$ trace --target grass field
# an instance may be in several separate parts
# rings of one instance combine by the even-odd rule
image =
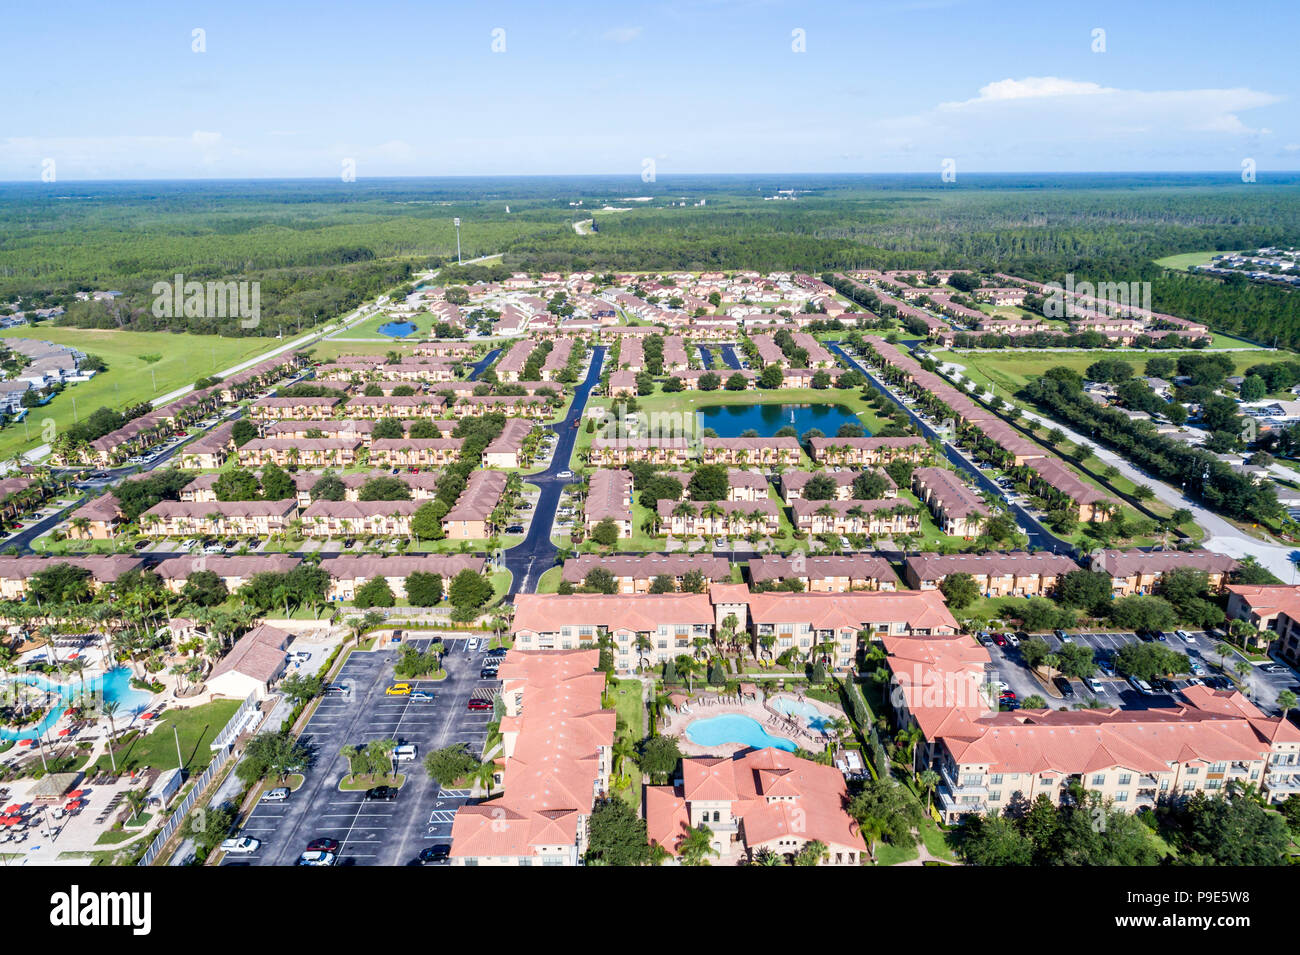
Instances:
[[[1215,255],[1226,253],[1214,251],[1186,253],[1164,257],[1154,260],[1155,264],[1162,267],[1171,269],[1186,270],[1191,266],[1209,264]]]
[[[161,396],[275,347],[276,341],[263,338],[225,338],[218,336],[180,335],[162,332],[134,332],[39,326],[4,329],[0,338],[33,338],[71,346],[104,359],[109,368],[88,382],[71,385],[44,407],[31,410],[27,424],[12,424],[0,432],[0,461],[43,444],[42,420],[52,418],[56,428],[64,428],[105,406],[116,410]],[[158,361],[150,362],[139,357],[159,355]]]
[[[634,679],[624,679],[609,690],[616,710],[619,736],[625,738],[635,745],[645,737],[645,708],[642,698],[643,683]],[[642,788],[640,770],[632,760],[626,760],[623,765],[624,772],[631,777],[631,785],[618,793],[635,811],[640,809]]]
[[[166,712],[152,731],[120,745],[115,755],[118,772],[144,768],[171,769],[177,766],[177,743],[173,728],[178,731],[180,750],[186,770],[192,775],[200,772],[211,762],[212,754],[209,745],[238,709],[242,700],[219,700],[184,710],[173,710]],[[110,759],[106,754],[98,760],[90,774],[111,771]],[[118,719],[118,729],[122,728],[125,721]]]
[[[1085,369],[1100,358],[1115,358],[1130,361],[1138,375],[1142,373],[1147,358],[1156,356],[1177,358],[1181,351],[1116,351],[1112,350],[1059,352],[1044,352],[1024,350],[953,351],[935,351],[936,360],[950,362],[963,366],[962,376],[986,385],[991,384],[999,396],[1005,398],[1032,379],[1040,377],[1050,368],[1064,366],[1083,374]],[[1288,353],[1252,350],[1226,353],[1233,362],[1237,373],[1254,364],[1288,360]]]

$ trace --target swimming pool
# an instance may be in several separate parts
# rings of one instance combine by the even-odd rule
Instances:
[[[690,742],[703,746],[713,746],[730,743],[735,743],[758,749],[765,748],[778,748],[791,753],[798,747],[792,740],[768,734],[761,724],[751,717],[735,714],[726,714],[697,720],[687,726],[685,734]]]
[[[790,697],[779,697],[770,701],[774,709],[789,716],[802,718],[810,729],[822,731],[828,727],[831,721],[831,717],[827,717],[821,710],[806,701],[800,701]]]
[[[101,693],[106,702],[116,701],[120,706],[115,718],[123,722],[147,708],[153,697],[152,692],[134,689],[130,686],[131,672],[130,667],[122,666],[109,671],[101,677],[85,679],[84,692],[91,694]],[[80,679],[60,684],[41,674],[29,673],[7,682],[18,682],[59,693],[64,705],[83,693],[83,686]],[[33,739],[42,734],[58,721],[66,707],[60,704],[51,708],[37,725],[20,730],[0,728],[0,740]]]

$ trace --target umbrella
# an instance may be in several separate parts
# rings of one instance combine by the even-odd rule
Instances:
[[[31,746],[34,741],[28,738],[24,738],[17,741],[17,746],[21,748],[24,747]]]
[[[75,800],[80,799],[85,793],[85,791],[81,789],[75,789],[67,793],[68,798]]]
[[[66,737],[72,732],[70,728],[64,728],[59,730],[57,735],[61,737]]]
[[[65,805],[65,809],[69,811],[77,809],[81,805],[81,800],[77,799],[73,799],[68,801]]]
[[[23,805],[15,803],[7,807],[4,811],[4,815],[11,815],[22,812]]]
[[[154,718],[155,714],[151,712],[147,712],[141,715],[141,720],[150,720]]]
[[[19,817],[13,816],[4,816],[0,818],[0,826],[4,826],[7,827],[12,826],[21,821]]]

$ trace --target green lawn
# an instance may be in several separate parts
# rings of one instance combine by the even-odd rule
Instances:
[[[1165,268],[1181,270],[1186,270],[1193,265],[1206,265],[1211,263],[1215,255],[1227,253],[1215,251],[1205,251],[1179,254],[1168,256],[1154,260],[1154,264]]]
[[[275,347],[276,340],[255,337],[239,338],[166,333],[66,328],[41,324],[35,327],[17,327],[0,331],[0,338],[35,338],[69,345],[104,359],[109,368],[88,382],[70,385],[47,405],[30,411],[27,430],[19,423],[0,430],[0,460],[43,444],[41,421],[52,417],[56,428],[66,428],[77,420],[83,420],[103,405],[117,410],[163,395]],[[150,363],[139,358],[143,355],[162,355],[158,361]]]
[[[542,594],[551,594],[556,593],[562,576],[562,567],[557,565],[544,572],[538,581],[535,592]]]
[[[168,710],[159,721],[159,726],[146,735],[135,737],[116,749],[116,764],[119,772],[136,769],[151,768],[163,770],[176,768],[178,759],[175,729],[179,735],[180,750],[187,772],[192,775],[201,772],[211,762],[212,754],[209,745],[238,709],[242,702],[237,700],[218,700],[210,703],[184,710]],[[109,756],[101,756],[89,774],[111,771]],[[118,719],[119,730],[125,721]]]
[[[889,866],[911,861],[919,858],[919,849],[915,846],[900,847],[887,843],[881,842],[876,845],[875,852],[876,864],[882,866]]]
[[[642,685],[639,680],[624,679],[608,691],[612,697],[620,726],[619,734],[634,744],[638,743],[645,737],[645,709],[642,698]],[[630,760],[624,763],[624,770],[631,780],[631,785],[621,790],[618,794],[635,810],[639,810],[641,802],[641,770]]]

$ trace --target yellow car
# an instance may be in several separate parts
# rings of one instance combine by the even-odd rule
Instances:
[[[395,683],[386,689],[385,694],[395,696],[408,696],[412,691],[412,686],[408,683]]]

